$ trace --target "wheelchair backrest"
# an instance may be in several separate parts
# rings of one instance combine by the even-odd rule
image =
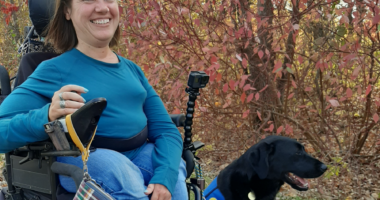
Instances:
[[[58,56],[58,54],[54,53],[37,52],[33,52],[24,55],[21,60],[17,74],[14,87],[15,88],[23,83],[34,71],[41,62],[52,58]]]
[[[35,30],[39,36],[44,37],[45,37],[44,32],[53,15],[54,15],[56,0],[29,0],[28,2],[29,12],[29,16],[34,26]]]
[[[29,12],[29,16],[32,22],[33,26],[31,27],[26,27],[26,37],[23,46],[20,48],[24,49],[20,52],[24,55],[21,60],[14,85],[14,89],[15,88],[23,83],[34,71],[37,67],[42,61],[50,59],[58,55],[54,51],[51,47],[44,47],[43,41],[39,41],[38,37],[42,37],[46,36],[45,30],[47,27],[54,14],[56,2],[56,0],[29,0],[28,3]]]
[[[0,105],[7,95],[9,95],[12,90],[11,83],[9,82],[15,78],[13,86],[15,88],[23,83],[34,71],[37,67],[42,61],[50,59],[58,55],[51,46],[46,47],[41,39],[45,34],[45,30],[54,14],[55,8],[56,0],[29,0],[28,3],[29,11],[29,15],[32,22],[33,26],[29,27],[25,27],[25,39],[22,45],[19,49],[19,53],[22,53],[22,58],[18,70],[17,75],[10,80],[9,75],[5,67],[0,66]]]
[[[7,71],[4,67],[0,65],[0,105],[3,102],[7,95],[9,95],[11,91],[10,83],[10,79]]]
[[[24,28],[24,40],[18,51],[23,56],[28,53],[33,52],[50,52],[55,53],[54,48],[50,45],[44,45],[43,37],[45,37],[47,32],[46,31],[50,21],[54,15],[56,0],[29,0],[28,3],[29,12],[29,16],[32,22],[33,26],[28,26]]]

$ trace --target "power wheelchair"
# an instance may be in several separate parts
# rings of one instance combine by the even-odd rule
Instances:
[[[50,139],[48,140],[29,144],[5,154],[6,163],[3,174],[8,184],[8,188],[3,188],[0,192],[0,199],[11,200],[66,200],[73,199],[75,194],[69,193],[60,186],[58,179],[59,174],[68,176],[74,179],[77,189],[83,177],[83,170],[75,166],[62,163],[55,162],[56,156],[80,156],[81,153],[67,134],[70,145],[70,150],[59,151]],[[43,41],[39,40],[43,37],[44,30],[53,14],[55,3],[53,0],[29,0],[29,15],[33,25],[25,28],[25,40],[18,52],[23,55],[19,66],[17,75],[11,79],[10,78],[6,69],[0,65],[0,82],[1,86],[0,97],[0,104],[12,91],[12,89],[23,83],[42,61],[58,56],[51,47],[43,45]],[[199,85],[199,73],[195,72],[195,77],[189,77],[189,82],[196,82],[198,85],[194,88],[190,87],[185,90],[189,95],[189,100],[187,104],[187,114],[170,115],[173,122],[177,127],[185,127],[184,147],[182,157],[186,162],[188,196],[192,191],[196,200],[201,200],[204,187],[204,179],[200,177],[194,178],[190,178],[192,173],[199,165],[196,161],[197,157],[195,155],[196,151],[205,145],[200,141],[192,142],[192,135],[191,130],[195,101],[199,93],[199,88],[204,87]],[[96,109],[94,106],[85,106],[85,109],[81,109],[74,113],[77,117],[72,117],[73,121],[78,120],[90,121],[92,123],[76,123],[83,125],[80,129],[84,130],[77,133],[79,137],[88,137],[97,125],[101,112],[96,114],[88,114],[87,110]],[[204,81],[208,82],[208,77],[204,76]],[[13,87],[10,86],[13,79]]]

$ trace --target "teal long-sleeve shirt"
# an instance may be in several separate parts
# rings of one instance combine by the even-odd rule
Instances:
[[[55,58],[42,62],[28,79],[8,96],[0,106],[0,153],[8,152],[26,144],[47,139],[48,137],[44,130],[43,124],[48,123],[48,112],[52,96],[62,87],[69,84],[75,84],[86,88],[90,91],[81,96],[87,101],[99,97],[105,97],[108,103],[98,123],[97,135],[113,138],[129,138],[140,132],[144,127],[148,126],[148,140],[156,145],[152,155],[153,159],[154,175],[150,182],[165,185],[172,194],[177,181],[178,171],[182,150],[182,139],[178,130],[172,122],[161,100],[148,81],[139,66],[130,61],[118,55],[119,63],[114,64],[102,62],[89,57],[74,48]],[[134,150],[122,153],[130,159],[134,158],[143,147]]]

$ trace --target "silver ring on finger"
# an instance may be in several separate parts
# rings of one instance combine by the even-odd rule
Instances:
[[[63,92],[59,93],[58,95],[61,101],[64,101],[63,96],[62,98]]]
[[[65,101],[63,100],[62,99],[59,103],[61,109],[65,109],[66,105],[65,107]]]

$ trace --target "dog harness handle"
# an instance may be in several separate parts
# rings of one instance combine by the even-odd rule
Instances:
[[[74,143],[79,149],[82,155],[82,160],[84,163],[84,167],[86,166],[87,169],[87,167],[85,164],[87,162],[89,155],[90,151],[90,147],[95,135],[97,127],[95,129],[90,141],[87,146],[87,147],[84,146],[78,136],[74,128],[71,118],[71,114],[70,114],[66,116],[66,123],[69,134],[71,138]]]

